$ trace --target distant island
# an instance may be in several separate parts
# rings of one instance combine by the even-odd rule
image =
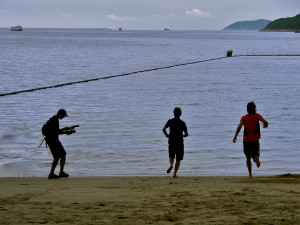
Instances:
[[[300,14],[297,15],[293,17],[283,18],[282,18],[275,20],[266,25],[261,31],[298,31],[296,32],[300,31]]]
[[[260,30],[266,26],[267,24],[271,22],[270,20],[260,19],[259,20],[249,21],[242,21],[236,22],[224,28],[224,30]]]

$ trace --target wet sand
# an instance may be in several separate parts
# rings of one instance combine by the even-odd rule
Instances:
[[[78,177],[62,178],[55,180],[49,180],[45,178],[0,178],[0,224],[80,224],[84,225],[97,224],[198,224],[300,224],[300,175],[283,175],[271,177],[255,177],[251,180],[247,177],[182,177],[175,179],[170,176],[162,177]]]

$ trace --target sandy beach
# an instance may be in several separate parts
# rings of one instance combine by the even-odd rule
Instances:
[[[164,177],[86,177],[62,178],[55,180],[49,180],[45,178],[0,178],[1,193],[0,198],[0,225],[9,224],[13,225],[22,224],[80,224],[85,225],[94,224],[198,224],[300,224],[300,175],[283,175],[271,177],[255,177],[251,179],[244,177],[181,177],[177,179],[168,176]]]

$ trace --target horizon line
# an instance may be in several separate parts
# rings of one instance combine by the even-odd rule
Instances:
[[[126,30],[129,31],[144,31],[142,30],[148,31],[154,30],[152,31],[158,31],[162,30],[163,31],[165,30],[164,28],[160,29],[143,29],[145,28],[137,29],[125,29],[122,27],[116,28],[116,29],[104,27],[100,28],[93,27],[89,28],[79,27],[26,27],[22,26],[23,28],[23,30],[28,29],[33,29],[40,30],[38,29],[59,30],[100,30],[115,31],[119,31],[119,29],[122,29],[122,31]],[[166,31],[170,31],[209,31],[220,31],[225,29],[171,29]],[[0,27],[0,29],[11,29],[11,27]]]

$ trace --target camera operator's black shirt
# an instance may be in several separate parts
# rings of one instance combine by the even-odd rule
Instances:
[[[62,132],[59,128],[59,118],[56,116],[52,116],[47,122],[47,135],[45,139],[47,144],[49,147],[54,158],[57,159],[64,157],[66,154],[66,152],[63,147],[60,141],[59,140],[59,134],[62,134]]]
[[[56,116],[54,116],[50,118],[47,122],[48,129],[49,135],[47,135],[47,138],[52,139],[58,139],[59,134],[61,133],[59,127],[59,118]]]

